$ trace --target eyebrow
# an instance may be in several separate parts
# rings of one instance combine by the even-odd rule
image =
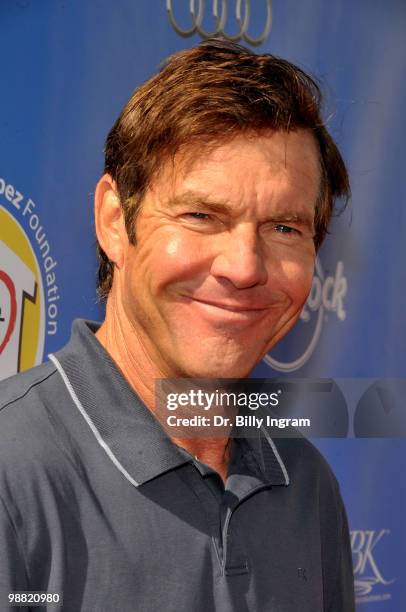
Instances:
[[[170,207],[179,208],[184,206],[188,206],[193,210],[197,210],[203,207],[209,212],[227,215],[232,215],[235,209],[228,204],[211,200],[207,195],[197,192],[189,191],[176,196],[168,201]],[[267,222],[280,223],[294,223],[309,230],[314,235],[314,219],[311,215],[300,211],[286,210],[280,213],[276,212],[267,218]]]
[[[168,203],[171,208],[176,207],[187,206],[196,209],[203,206],[209,211],[224,214],[232,214],[233,210],[233,207],[224,203],[213,201],[206,195],[195,192],[186,192],[186,193],[173,197],[175,198],[170,199]]]
[[[314,232],[314,219],[311,215],[299,212],[287,211],[283,211],[285,212],[273,214],[268,220],[277,223],[294,223],[307,229],[313,234]]]

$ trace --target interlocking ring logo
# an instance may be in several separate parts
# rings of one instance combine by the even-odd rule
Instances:
[[[197,33],[204,39],[216,37],[220,37],[230,41],[236,42],[243,40],[253,46],[258,46],[264,42],[268,36],[270,32],[272,24],[272,0],[266,0],[267,13],[266,22],[262,32],[258,37],[252,37],[247,32],[249,27],[251,12],[251,0],[236,0],[235,9],[235,16],[238,27],[238,31],[234,34],[227,34],[224,30],[226,26],[228,11],[228,0],[212,0],[212,13],[215,24],[214,30],[210,31],[205,31],[202,26],[205,10],[205,0],[197,0],[198,8],[196,12],[196,0],[189,0],[189,10],[193,26],[187,29],[181,28],[176,21],[174,14],[172,0],[166,0],[166,7],[171,24],[175,31],[182,37],[189,37]],[[222,7],[219,11],[219,3]]]

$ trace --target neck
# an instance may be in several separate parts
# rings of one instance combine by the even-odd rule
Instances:
[[[107,303],[105,320],[95,335],[119,368],[124,377],[146,406],[153,411],[155,403],[154,392],[154,379],[166,377],[150,358],[140,332],[130,324],[117,300],[111,294]]]
[[[184,448],[198,460],[213,468],[221,477],[224,482],[226,481],[230,454],[230,446],[231,438],[203,438],[195,439],[171,438],[175,443]]]
[[[123,312],[122,306],[118,304],[114,297],[110,295],[106,307],[106,316],[104,322],[96,333],[96,337],[114,361],[127,381],[148,409],[153,413],[155,412],[155,379],[176,377],[176,374],[165,371],[163,367],[159,367],[151,356],[144,340],[142,333],[129,323]],[[222,478],[226,479],[229,456],[229,437],[213,438],[186,438],[170,436],[174,443],[184,448],[191,454],[217,471]]]

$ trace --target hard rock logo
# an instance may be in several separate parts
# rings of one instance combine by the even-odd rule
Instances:
[[[339,321],[344,321],[346,316],[344,301],[347,293],[347,280],[344,274],[344,266],[342,261],[338,261],[333,275],[325,275],[319,259],[317,257],[312,286],[308,298],[294,329],[288,336],[285,342],[289,353],[292,357],[288,359],[277,359],[274,354],[269,354],[264,357],[264,361],[273,369],[280,372],[293,372],[304,366],[314,352],[319,341],[323,327],[330,313],[335,313]]]

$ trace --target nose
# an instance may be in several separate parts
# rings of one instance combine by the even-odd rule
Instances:
[[[233,230],[223,234],[211,267],[211,274],[218,279],[226,279],[232,283],[236,288],[240,289],[252,287],[258,285],[265,285],[268,279],[268,274],[256,231],[256,228],[248,224],[242,224],[232,229]]]

